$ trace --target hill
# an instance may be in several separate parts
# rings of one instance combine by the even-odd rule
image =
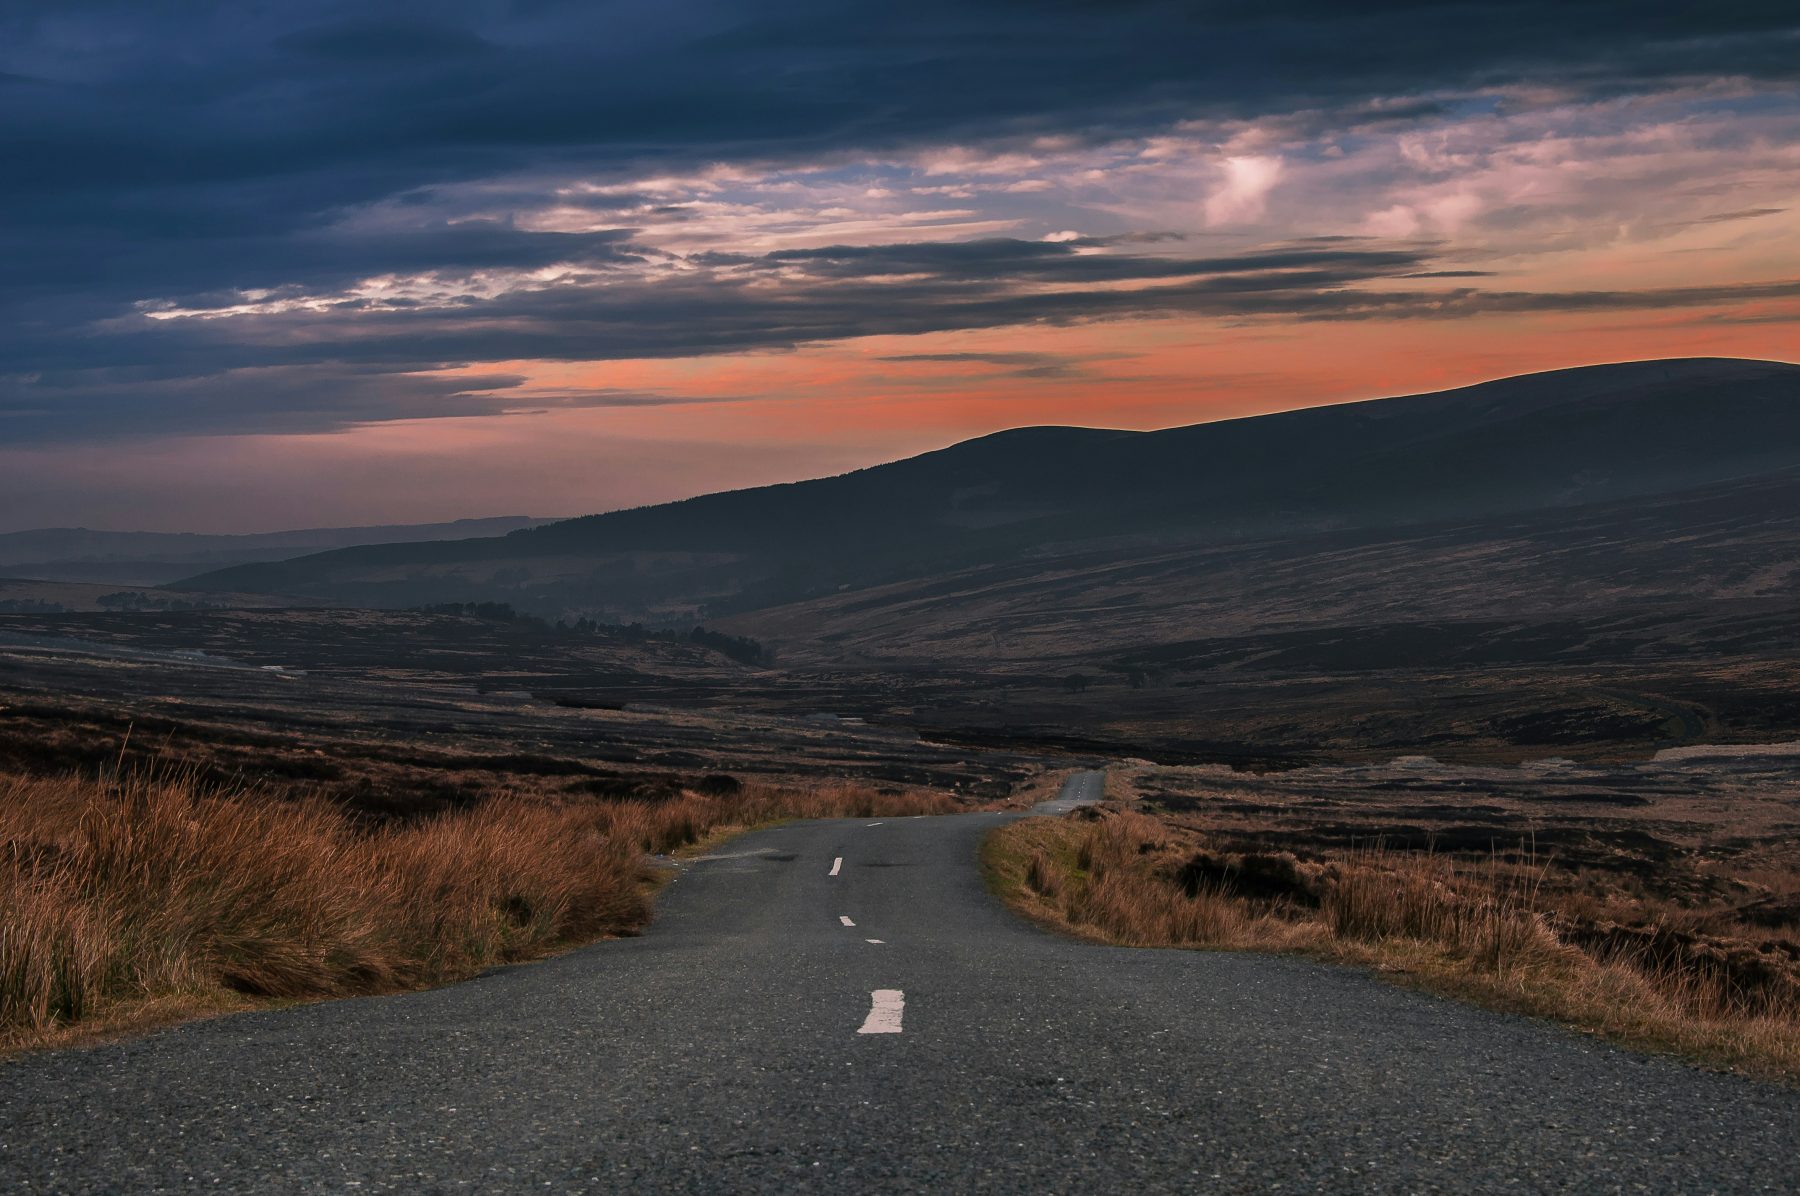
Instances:
[[[552,617],[584,614],[618,621],[720,619],[886,584],[948,575],[972,567],[1014,566],[1031,572],[1047,559],[1123,546],[1134,552],[1398,528],[1629,500],[1651,502],[1708,485],[1777,474],[1800,466],[1800,367],[1774,362],[1686,359],[1589,367],[1523,376],[1445,392],[1314,408],[1152,432],[1024,427],[842,476],[733,492],[565,521],[500,537],[360,547],[206,573],[181,584],[193,590],[277,593],[353,605],[399,606],[431,601],[497,600]]]
[[[200,570],[287,559],[302,554],[351,546],[493,536],[550,522],[521,515],[435,523],[304,529],[278,532],[224,535],[95,530],[86,528],[50,528],[0,533],[0,575],[46,581],[154,587],[189,576]]]

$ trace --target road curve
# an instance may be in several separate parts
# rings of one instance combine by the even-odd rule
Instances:
[[[979,840],[1007,815],[796,823],[742,837],[691,866],[664,892],[650,932],[440,990],[223,1018],[104,1047],[28,1057],[0,1067],[0,1191],[234,1191],[1089,1191],[1130,1186],[1144,1191],[1792,1191],[1800,1142],[1800,1094],[1611,1048],[1545,1025],[1390,988],[1353,971],[1275,957],[1095,947],[1055,937],[1017,921],[983,890],[975,860]],[[1092,774],[1064,792],[1075,800],[1098,788]]]

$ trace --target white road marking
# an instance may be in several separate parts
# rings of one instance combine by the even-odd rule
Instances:
[[[848,916],[840,915],[840,922],[846,927],[854,927],[855,924]]]
[[[877,945],[884,945],[884,940],[872,939],[865,939],[866,943]]]
[[[884,990],[873,990],[871,997],[871,1008],[864,1022],[858,1031],[858,1034],[901,1033],[904,1008],[904,993],[900,990]]]
[[[882,825],[885,823],[878,821],[867,824],[868,827],[873,827]]]
[[[838,875],[840,871],[843,862],[842,857],[836,857],[828,875],[834,877]]]

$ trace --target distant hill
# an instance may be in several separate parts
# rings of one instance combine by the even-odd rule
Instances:
[[[181,583],[191,590],[277,593],[354,605],[398,606],[430,601],[498,600],[550,616],[589,614],[614,621],[740,618],[740,626],[755,627],[757,611],[839,608],[844,592],[943,577],[974,568],[1010,568],[1020,586],[1040,586],[1058,562],[1101,551],[1142,558],[1177,549],[1376,531],[1633,502],[1650,510],[1672,496],[1723,483],[1780,476],[1800,467],[1800,366],[1760,361],[1686,359],[1599,366],[1523,376],[1440,393],[1329,406],[1151,432],[1050,427],[1017,429],[838,477],[710,495],[693,500],[575,519],[493,538],[363,546],[210,572]],[[1674,534],[1652,523],[1640,530],[1650,537]]]
[[[304,554],[359,545],[428,541],[499,535],[552,522],[523,516],[507,516],[438,523],[314,529],[235,535],[101,531],[82,528],[48,528],[0,534],[0,576],[51,581],[130,586],[157,586],[207,570],[242,564],[281,560]]]

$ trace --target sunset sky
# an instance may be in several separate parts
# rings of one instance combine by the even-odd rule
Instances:
[[[569,515],[859,467],[1014,425],[1061,423],[1147,428],[1421,390],[1573,364],[1691,354],[1800,360],[1800,13],[1793,4],[960,1],[886,5],[742,0],[636,2],[230,3],[68,0],[0,7],[0,530],[48,525],[230,532],[507,514]]]

